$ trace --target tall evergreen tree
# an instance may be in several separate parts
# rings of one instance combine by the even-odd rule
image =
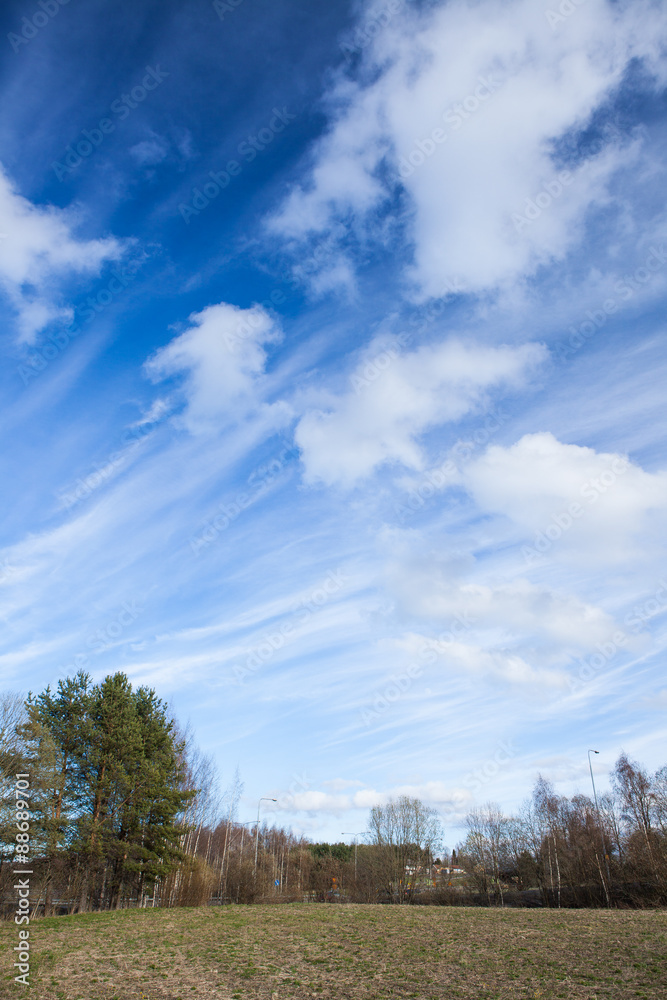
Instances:
[[[93,686],[90,676],[82,673],[60,682],[54,695],[49,688],[37,697],[30,696],[27,704],[29,719],[24,731],[35,778],[37,824],[43,849],[50,858],[65,852],[78,872],[79,908],[119,906],[127,893],[139,893],[172,870],[181,856],[178,844],[182,832],[176,820],[195,791],[182,787],[182,748],[166,709],[153,690],[144,687],[134,690],[126,675],[118,673]]]

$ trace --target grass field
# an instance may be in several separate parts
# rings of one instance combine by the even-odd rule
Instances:
[[[667,998],[667,912],[515,910],[313,904],[181,910],[136,910],[36,920],[30,926],[34,949],[30,990],[13,983],[12,950],[18,936],[14,924],[0,924],[0,997],[28,996],[33,1000],[175,1000],[189,998],[372,998],[509,998],[599,1000],[622,998]]]

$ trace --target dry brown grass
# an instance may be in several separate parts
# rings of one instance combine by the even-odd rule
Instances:
[[[278,906],[228,907],[217,909],[123,911],[34,921],[30,927],[34,951],[30,1000],[184,1000],[188,998],[344,998],[383,1000],[387,998],[446,998],[536,1000],[617,1000],[621,998],[667,999],[667,912],[498,910],[315,904]],[[12,948],[17,939],[16,926],[4,923],[0,929],[0,997],[15,997],[28,991],[12,982]]]

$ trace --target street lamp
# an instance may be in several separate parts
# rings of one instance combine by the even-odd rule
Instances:
[[[255,849],[254,872],[254,876],[256,876],[258,849],[259,823],[261,801],[270,801],[277,802],[276,798],[265,797],[261,797],[258,802],[257,818],[256,839]]]
[[[599,751],[590,749],[587,751],[588,755],[588,759],[591,778],[594,795],[594,798],[596,809],[598,816],[598,820],[600,820],[600,817],[595,785],[590,754],[592,753],[599,754]]]
[[[357,879],[357,848],[358,846],[357,837],[364,835],[365,831],[359,832],[347,832],[343,831],[341,835],[351,835],[355,837],[354,844],[355,849],[354,858],[354,870],[355,884]]]
[[[255,821],[248,821],[236,825],[241,825],[242,831],[240,850],[240,857],[242,862],[243,854],[243,846],[245,830],[245,825],[253,825]]]
[[[610,873],[608,861],[605,848],[604,835],[599,807],[598,802],[592,767],[591,757],[591,753],[599,754],[599,751],[590,749],[587,752],[592,785],[594,794],[594,799],[600,832],[602,847],[602,851],[607,871],[608,880],[610,881]],[[603,876],[602,880],[608,907],[611,908],[610,898],[608,888]],[[601,877],[602,873],[600,869]]]

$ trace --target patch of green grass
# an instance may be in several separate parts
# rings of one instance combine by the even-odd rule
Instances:
[[[31,923],[31,945],[35,946],[30,1000],[142,1000],[183,1000],[187,996],[210,1000],[232,996],[233,1000],[304,1000],[315,995],[334,1000],[567,1000],[625,1000],[630,998],[667,999],[667,916],[666,912],[499,910],[453,908],[297,905],[130,911],[43,919]],[[0,924],[0,998],[23,996],[26,991],[12,982],[12,948],[16,934],[13,924]]]

